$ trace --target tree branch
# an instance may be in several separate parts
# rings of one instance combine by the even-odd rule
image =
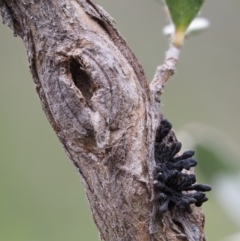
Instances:
[[[160,102],[160,96],[162,93],[165,86],[170,76],[174,74],[176,67],[176,66],[180,52],[180,48],[176,47],[176,46],[171,44],[169,49],[166,54],[166,58],[165,59],[164,64],[158,67],[155,75],[153,80],[150,85],[150,87],[152,94],[155,98],[156,103],[157,102]]]
[[[159,107],[159,101],[156,97],[160,93],[165,80],[159,85],[159,80],[152,82],[150,90],[143,70],[136,58],[124,40],[113,26],[111,17],[101,8],[89,0],[42,0],[38,1],[26,0],[0,0],[0,8],[2,17],[5,24],[12,28],[15,34],[21,37],[26,47],[30,68],[43,109],[70,159],[76,167],[83,181],[94,220],[101,234],[101,238],[107,241],[118,240],[134,241],[187,240],[195,241],[205,240],[203,231],[204,217],[200,209],[193,207],[193,214],[184,214],[177,210],[160,215],[156,213],[155,195],[153,190],[154,152],[154,143],[156,130],[162,117]],[[172,74],[173,68],[167,63],[170,67],[166,76]],[[157,76],[163,76],[162,72]],[[171,135],[175,139],[173,131]]]

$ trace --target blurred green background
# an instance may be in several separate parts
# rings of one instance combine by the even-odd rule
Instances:
[[[20,38],[13,37],[13,31],[0,23],[0,209],[0,241],[94,241],[99,240],[97,230],[92,220],[91,215],[81,182],[76,170],[66,156],[59,142],[49,124],[41,108],[29,70],[24,47]],[[240,143],[240,116],[239,109],[240,97],[239,93],[240,85],[240,35],[239,31],[240,15],[240,1],[207,0],[202,11],[202,15],[210,20],[210,28],[202,34],[188,39],[181,54],[176,74],[166,87],[163,97],[163,113],[173,124],[186,148],[190,145],[196,147],[199,164],[196,169],[198,180],[212,184],[214,189],[209,195],[210,201],[205,204],[203,208],[206,215],[206,234],[210,241],[229,240],[228,236],[240,232],[240,221],[238,195],[240,191],[240,180],[239,176],[240,156],[238,152]],[[102,5],[117,21],[117,27],[139,59],[145,70],[149,80],[153,78],[157,65],[162,63],[168,44],[167,38],[162,35],[162,29],[167,23],[162,7],[156,0],[97,0],[98,4]],[[234,209],[234,204],[230,202],[234,200],[238,210]]]

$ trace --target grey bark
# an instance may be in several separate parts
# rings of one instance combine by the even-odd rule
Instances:
[[[67,154],[77,169],[82,179],[89,202],[93,218],[100,232],[101,238],[106,241],[136,241],[187,240],[195,241],[206,240],[203,232],[204,218],[200,208],[193,207],[193,214],[172,213],[168,212],[162,216],[157,215],[153,189],[154,147],[155,132],[160,120],[161,114],[158,101],[151,94],[144,72],[137,59],[114,27],[111,18],[105,11],[90,0],[0,0],[0,8],[3,22],[13,29],[15,35],[20,36],[25,44],[29,65],[44,112],[62,144]]]

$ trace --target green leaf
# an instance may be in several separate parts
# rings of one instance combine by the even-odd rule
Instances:
[[[192,21],[196,16],[200,10],[204,1],[205,0],[165,0],[171,16],[173,22],[175,26],[176,35],[174,41],[174,37],[173,39],[173,44],[175,40],[176,40],[176,45],[177,45],[181,46],[183,42],[184,38],[185,32]]]
[[[166,3],[168,7],[172,20],[176,28],[176,30],[180,30],[186,31],[189,25],[198,13],[201,8],[202,4],[203,4],[204,0],[166,0]]]

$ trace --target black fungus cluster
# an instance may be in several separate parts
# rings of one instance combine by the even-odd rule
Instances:
[[[181,210],[190,213],[192,212],[190,205],[194,204],[199,207],[204,202],[208,200],[204,192],[212,190],[210,186],[203,184],[196,184],[196,176],[193,174],[189,174],[183,170],[188,170],[192,167],[196,166],[197,164],[196,160],[192,158],[194,154],[194,151],[187,151],[178,156],[175,155],[181,151],[181,143],[173,140],[168,140],[169,134],[171,130],[172,126],[165,118],[161,122],[156,134],[155,145],[155,160],[156,162],[154,187],[156,192],[156,197],[160,205],[158,211],[162,213],[174,207],[176,207]]]

